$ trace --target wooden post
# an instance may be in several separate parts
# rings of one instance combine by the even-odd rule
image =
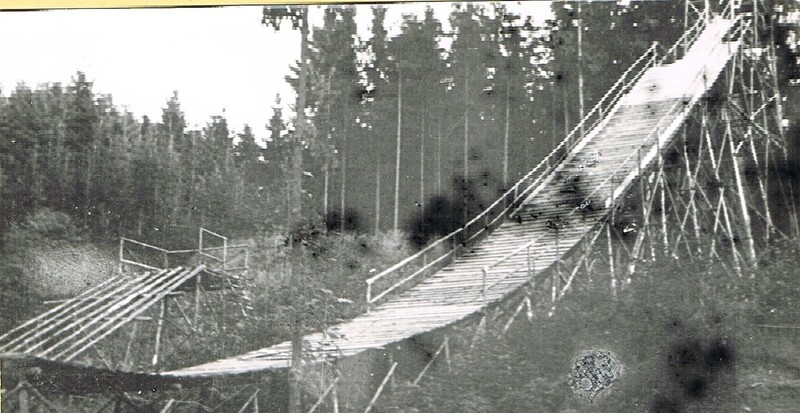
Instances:
[[[736,271],[738,276],[741,277],[742,276],[740,262],[739,263],[738,251],[735,244],[733,232],[728,212],[728,207],[723,196],[722,201],[722,210],[729,239],[731,245],[732,253],[734,264],[734,268]]]
[[[760,172],[757,174],[759,187],[762,201],[764,205],[765,214],[765,242],[769,243],[771,234],[774,229],[772,218],[768,192],[767,193],[769,174],[769,169],[767,165],[763,168],[764,174],[763,178]],[[758,155],[753,141],[753,137],[751,134],[748,138],[749,148],[757,170],[759,170],[759,164]],[[770,144],[769,139],[765,139],[766,152],[765,156],[767,164],[770,151]]]
[[[62,411],[59,407],[55,405],[50,401],[35,388],[29,384],[30,383],[25,382],[25,386],[31,393],[39,402],[36,411],[39,412],[44,410],[45,408],[53,412],[60,412]]]
[[[124,255],[124,239],[120,237],[119,249],[119,253],[118,272],[121,274],[123,270],[123,260],[122,262]]]
[[[196,280],[194,300],[194,306],[193,327],[194,331],[197,331],[198,327],[198,323],[200,310],[200,301],[201,285],[202,279],[200,274],[194,279]]]
[[[122,366],[124,370],[132,370],[132,364],[131,366],[130,356],[132,348],[133,343],[137,334],[138,327],[140,323],[134,320],[129,340],[127,344],[125,352],[123,357]]]
[[[333,391],[332,397],[333,401],[333,412],[335,413],[339,413],[339,412],[338,391],[337,393],[338,384],[335,383],[332,391]]]
[[[390,388],[394,389],[395,387],[395,380],[393,376],[391,376],[389,382],[389,384]],[[393,355],[390,351],[389,353],[389,361],[390,365],[394,365],[395,364],[394,360]]]
[[[371,288],[372,284],[368,283],[367,282],[366,295],[366,300],[367,308],[367,312],[369,312],[369,309],[372,303],[371,298]]]
[[[736,150],[733,143],[732,134],[729,116],[728,117],[727,111],[723,113],[726,123],[726,132],[729,136],[728,140],[734,172],[735,179],[744,229],[746,235],[748,246],[749,258],[751,265],[755,266],[757,263],[757,259],[751,225],[751,219],[749,213],[743,184],[739,166],[742,157],[736,155]]]
[[[383,390],[387,382],[393,374],[398,363],[394,362],[390,368],[389,372],[386,375],[373,396],[364,412],[364,413],[368,413],[372,408]]]
[[[30,403],[28,391],[26,384],[28,383],[23,383],[18,392],[19,410],[20,413],[30,413]]]
[[[223,259],[222,266],[223,270],[226,270],[227,264],[227,255],[228,257],[227,250],[227,238],[223,238]]]
[[[498,337],[499,338],[503,336],[511,326],[518,315],[521,311],[524,306],[525,306],[527,297],[523,297],[517,307],[503,327]]]
[[[482,269],[482,300],[486,301],[486,289],[488,273],[488,269],[485,265]]]
[[[557,288],[556,283],[556,279],[560,278],[561,266],[562,260],[561,259],[559,241],[559,229],[558,224],[556,221],[555,238],[556,260],[555,264],[556,270],[551,277],[551,301],[554,302],[555,301]]]
[[[152,366],[155,367],[159,364],[159,352],[161,339],[163,330],[164,320],[166,314],[167,306],[167,299],[165,296],[161,301],[161,306],[159,316],[157,323],[157,328],[156,332],[154,350],[154,354],[152,360]]]
[[[248,398],[244,405],[239,409],[238,413],[243,413],[247,407],[257,399],[258,389],[256,389],[252,396]]]
[[[338,376],[320,395],[314,405],[309,409],[308,413],[313,413],[318,407],[322,405],[327,395],[332,391],[335,399],[335,390],[338,380]]]
[[[684,3],[684,29],[683,31],[685,34],[689,26],[688,25],[689,0],[685,0]],[[688,36],[684,38],[683,44],[684,54],[685,54],[687,49],[688,49]]]
[[[530,250],[532,246],[528,245],[526,248],[527,252],[527,263],[528,277],[531,278],[534,276],[533,269],[531,254]]]
[[[445,357],[449,372],[450,371],[452,371],[450,356],[449,343],[448,335],[447,337],[445,334]]]
[[[642,170],[641,151],[642,146],[640,145],[637,149],[637,176],[641,178],[642,174]]]
[[[437,350],[432,356],[428,363],[424,367],[412,383],[414,386],[418,385],[419,381],[423,378],[425,374],[432,365],[441,352],[444,350],[447,345],[447,335],[444,340]]]
[[[607,236],[608,253],[609,271],[611,282],[612,297],[616,298],[617,291],[617,284],[615,274],[614,261],[613,252],[611,230],[611,226],[612,224],[610,220],[606,226]]]
[[[475,330],[472,341],[471,340],[470,351],[474,348],[474,347],[476,343],[479,336],[486,324],[486,316],[487,315],[483,314],[479,323]]]
[[[160,411],[160,413],[165,413],[169,412],[172,408],[173,404],[175,403],[175,399],[170,398],[168,401],[165,405]]]
[[[669,252],[669,243],[667,226],[666,203],[666,190],[667,192],[666,184],[663,173],[660,174],[660,179],[661,195],[660,199],[661,207],[661,218],[663,237],[663,251],[665,258],[668,258]]]

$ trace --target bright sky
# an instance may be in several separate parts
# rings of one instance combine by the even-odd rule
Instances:
[[[288,29],[276,32],[260,24],[262,8],[258,5],[214,8],[84,10],[56,10],[29,12],[0,12],[0,90],[7,97],[19,81],[31,87],[50,82],[68,84],[77,71],[83,71],[94,84],[95,93],[111,94],[117,107],[126,108],[137,116],[147,115],[160,122],[161,111],[174,90],[178,91],[182,109],[191,128],[203,126],[212,115],[224,114],[232,130],[241,131],[245,122],[252,127],[257,137],[263,138],[276,94],[280,94],[285,105],[294,101],[294,94],[284,80],[291,64],[299,58],[299,34]],[[422,16],[426,3],[388,5],[387,22],[391,34],[397,34],[402,14],[415,13]],[[511,11],[534,15],[540,22],[550,16],[549,1],[510,2],[506,5]],[[367,36],[372,14],[369,5],[359,5],[357,17],[360,35]],[[430,3],[447,30],[447,15],[452,6],[448,3]],[[321,12],[315,6],[311,11],[312,22]]]

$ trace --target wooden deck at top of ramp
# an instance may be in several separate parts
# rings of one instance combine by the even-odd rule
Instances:
[[[505,297],[530,280],[526,267],[527,255],[522,253],[509,257],[509,253],[531,244],[536,277],[562,257],[607,216],[611,198],[621,196],[641,169],[652,163],[684,120],[693,105],[713,83],[738,48],[738,42],[725,42],[725,35],[733,25],[732,21],[716,17],[709,21],[684,59],[669,65],[651,67],[609,113],[605,120],[592,130],[531,194],[516,213],[516,219],[506,221],[485,240],[427,279],[405,292],[389,298],[368,313],[330,328],[329,334],[315,333],[304,338],[311,351],[305,355],[317,360],[352,356],[366,350],[380,348],[454,323]],[[160,374],[175,377],[211,377],[289,368],[291,360],[291,343],[286,342],[238,356]],[[486,285],[492,286],[484,293],[483,268],[505,257],[501,264],[494,265],[487,275]],[[592,208],[585,208],[587,199],[591,201]]]

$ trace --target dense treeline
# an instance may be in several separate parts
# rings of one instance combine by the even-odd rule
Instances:
[[[49,84],[34,88],[21,84],[0,98],[0,230],[43,206],[70,214],[80,226],[102,236],[134,235],[142,237],[165,236],[175,239],[193,237],[198,226],[205,225],[236,233],[265,225],[280,230],[289,209],[285,171],[295,145],[302,146],[304,220],[319,223],[322,217],[329,229],[384,231],[396,228],[422,232],[421,241],[431,232],[445,232],[481,209],[541,159],[579,119],[578,75],[584,76],[584,105],[587,112],[616,78],[654,40],[669,45],[683,30],[683,3],[644,2],[626,5],[604,2],[581,5],[554,3],[555,19],[538,28],[531,19],[510,13],[500,4],[454,4],[448,17],[451,29],[445,32],[431,9],[420,16],[404,16],[399,35],[389,37],[384,7],[359,10],[373,14],[369,38],[358,36],[354,7],[327,7],[310,31],[303,140],[296,144],[297,121],[274,104],[265,149],[256,143],[250,125],[234,136],[223,116],[213,116],[202,130],[188,130],[177,93],[167,101],[160,119],[140,118],[114,105],[111,96],[95,94],[86,74],[78,73],[69,85]],[[458,217],[433,229],[418,217],[422,211]],[[582,60],[577,57],[577,28],[583,29]],[[287,79],[298,90],[300,64]]]
[[[37,209],[45,207],[69,213],[79,226],[98,234],[130,234],[147,235],[167,232],[180,233],[183,228],[195,233],[198,225],[215,224],[240,228],[259,219],[253,210],[267,208],[271,191],[260,191],[245,179],[247,170],[255,165],[252,132],[246,127],[235,146],[224,117],[213,117],[202,131],[187,131],[177,94],[168,101],[160,123],[156,123],[145,117],[138,119],[131,113],[117,110],[109,96],[96,96],[84,73],[78,73],[67,87],[57,84],[45,85],[33,90],[21,84],[0,105],[0,154],[3,226],[20,221]]]

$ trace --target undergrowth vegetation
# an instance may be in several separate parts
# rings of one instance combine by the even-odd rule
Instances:
[[[317,331],[365,312],[365,279],[403,259],[411,251],[402,234],[393,235],[383,234],[372,235],[330,232],[325,234],[316,230],[296,233],[294,248],[289,248],[287,238],[270,232],[249,240],[251,247],[250,268],[240,290],[205,293],[202,299],[202,317],[197,333],[188,338],[174,331],[168,332],[163,352],[169,355],[160,369],[179,368],[234,355],[290,340],[293,326],[298,324],[305,334]],[[125,337],[120,335],[118,345],[125,345]],[[140,368],[149,369],[150,365],[141,365]]]
[[[788,244],[764,254],[758,268],[740,278],[722,263],[709,261],[658,263],[642,267],[614,301],[609,291],[607,275],[593,274],[590,279],[584,274],[580,284],[558,304],[554,315],[548,319],[549,298],[544,290],[533,293],[540,304],[529,323],[523,312],[505,335],[499,335],[513,308],[491,322],[485,331],[475,334],[474,325],[461,327],[451,340],[456,343],[450,371],[441,363],[416,386],[400,385],[382,401],[382,411],[425,412],[476,412],[491,411],[514,412],[610,412],[633,411],[668,412],[789,411],[798,383],[785,379],[800,374],[798,358],[799,335],[793,329],[777,329],[781,325],[795,323],[800,313],[797,303],[800,287],[797,283],[796,246]],[[574,394],[567,380],[573,360],[581,351],[594,349],[612,351],[623,365],[625,371],[606,393],[591,401]]]

